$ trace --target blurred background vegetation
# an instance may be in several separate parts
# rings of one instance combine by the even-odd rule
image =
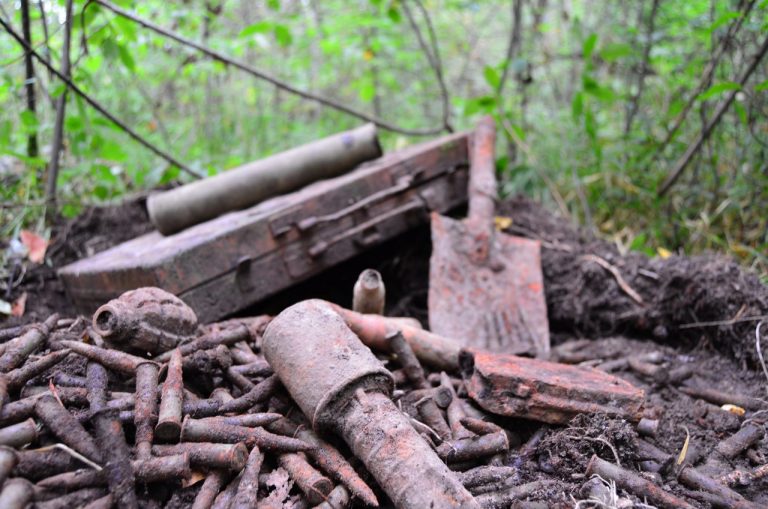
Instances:
[[[238,0],[134,1],[115,0],[115,6],[299,89],[378,118],[398,129],[381,131],[386,150],[425,139],[404,133],[413,129],[440,132],[470,128],[481,115],[494,114],[500,135],[498,164],[504,193],[525,193],[615,241],[621,248],[662,255],[713,250],[729,253],[766,276],[768,268],[768,59],[762,60],[768,35],[768,0],[271,0],[254,2]],[[59,213],[68,218],[90,205],[109,202],[168,183],[192,179],[188,173],[144,147],[94,109],[37,59],[30,75],[23,46],[7,32],[25,33],[36,53],[66,74],[65,39],[71,33],[71,81],[142,138],[194,172],[207,175],[363,123],[362,119],[302,97],[121,16],[103,2],[80,0],[0,0],[0,16],[7,26],[0,31],[0,161],[1,239],[14,238],[23,227],[46,233]],[[700,136],[676,183],[660,196],[659,188]],[[60,173],[46,195],[57,145],[61,145]],[[60,141],[56,134],[57,112],[62,110]]]

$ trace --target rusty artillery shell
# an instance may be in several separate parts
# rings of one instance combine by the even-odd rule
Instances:
[[[239,471],[245,466],[248,456],[248,450],[244,443],[228,444],[197,442],[193,443],[181,443],[173,445],[153,445],[152,454],[159,456],[169,456],[188,455],[190,464],[194,467],[199,468],[233,471]]]
[[[214,348],[220,345],[228,346],[241,341],[246,341],[250,339],[251,335],[247,327],[240,323],[238,326],[220,330],[209,330],[206,334],[201,337],[179,346],[183,356],[191,353],[197,350]],[[165,352],[157,356],[153,359],[158,362],[167,362],[170,358],[172,352]]]
[[[69,350],[66,349],[50,353],[32,362],[28,362],[23,366],[8,372],[5,376],[8,382],[8,388],[12,390],[20,387],[33,378],[60,362],[69,354]]]
[[[38,430],[34,420],[30,418],[22,422],[5,427],[0,429],[0,445],[18,448],[35,441],[37,437]]]
[[[344,485],[337,485],[328,495],[325,500],[312,509],[345,509],[350,505],[351,499],[349,492]]]
[[[95,462],[101,462],[102,454],[91,436],[83,427],[78,420],[51,395],[47,395],[38,399],[35,406],[36,414],[45,425],[57,438],[70,447]]]
[[[662,507],[693,509],[693,506],[676,496],[664,490],[652,482],[632,472],[601,459],[594,454],[587,466],[585,475],[588,477],[596,474],[606,480],[611,480],[615,482],[617,486],[651,502]]]
[[[216,423],[227,424],[246,427],[264,427],[282,418],[282,414],[268,412],[266,413],[260,413],[246,414],[231,416],[219,416],[197,419],[201,422],[214,424]],[[275,431],[276,433],[284,434],[286,433],[280,433]]]
[[[232,366],[232,371],[239,373],[245,376],[256,377],[266,377],[272,375],[273,371],[270,365],[264,360],[260,360],[246,364]]]
[[[139,365],[136,372],[136,394],[134,422],[136,428],[135,441],[138,459],[146,459],[150,457],[155,425],[158,419],[158,384],[159,366],[153,362],[146,362]]]
[[[101,364],[93,361],[88,361],[86,368],[87,397],[91,413],[101,410],[107,406],[107,394],[108,378],[106,370]]]
[[[320,504],[333,489],[333,483],[319,472],[309,463],[304,455],[300,453],[285,453],[278,456],[278,464],[287,471],[296,484],[305,495],[309,503],[313,505]]]
[[[197,318],[193,310],[175,295],[156,287],[144,287],[126,292],[98,308],[93,317],[93,327],[98,334],[113,347],[138,351],[145,353],[157,353],[171,350],[183,341],[191,339],[197,331]]]
[[[55,329],[58,318],[58,314],[53,314],[41,324],[32,326],[21,336],[7,344],[6,348],[0,359],[0,372],[6,373],[19,366],[24,363],[31,354],[43,345],[51,331]]]
[[[183,401],[182,406],[182,414],[186,416],[187,415],[194,418],[198,418],[215,416],[219,414],[219,410],[222,405],[221,401],[217,399],[201,399],[203,400],[191,401]]]
[[[118,411],[106,407],[93,413],[91,420],[104,460],[103,468],[106,473],[109,489],[114,498],[115,504],[118,509],[138,509],[138,503],[136,498],[134,473],[130,462],[129,449],[126,443],[121,423],[118,418]]]
[[[139,365],[149,362],[147,360],[127,353],[109,349],[101,348],[77,341],[65,340],[60,343],[65,347],[93,361],[95,361],[103,365],[107,368],[130,376],[134,375]]]
[[[37,400],[50,392],[47,389],[46,392],[37,394],[6,404],[0,412],[0,425],[16,423],[35,415],[35,404]],[[68,405],[82,405],[87,403],[86,394],[86,390],[78,388],[58,388],[57,392],[62,402]]]
[[[89,503],[106,495],[106,489],[101,486],[96,488],[87,488],[80,490],[43,502],[35,502],[35,509],[62,509],[83,508]]]
[[[346,459],[334,446],[323,440],[313,430],[298,425],[286,418],[282,418],[268,426],[269,431],[298,438],[315,447],[307,453],[323,471],[337,481],[346,485],[355,496],[369,506],[378,507],[379,503],[377,498],[365,481],[360,477],[352,466]]]
[[[155,434],[163,440],[176,441],[180,435],[183,403],[183,385],[182,356],[181,352],[178,348],[173,351],[168,364],[166,379],[163,385],[158,419],[158,423],[155,429]]]
[[[392,352],[395,353],[403,371],[410,382],[416,389],[426,389],[430,387],[426,380],[423,368],[416,357],[412,349],[399,329],[387,336]]]
[[[0,494],[0,506],[4,509],[23,509],[31,502],[34,493],[32,485],[26,479],[14,478],[6,481]]]
[[[437,447],[437,454],[447,462],[451,463],[467,461],[503,452],[509,449],[509,442],[506,434],[503,430],[498,432],[444,443]]]
[[[365,347],[333,307],[324,301],[308,300],[291,306],[275,317],[265,331],[262,344],[264,355],[285,387],[316,429],[330,429],[339,433],[387,493],[395,506],[402,509],[430,507],[453,508],[479,508],[472,496],[458,481],[454,475],[412,427],[407,417],[397,409],[388,396],[393,388],[391,376],[369,349]],[[307,331],[311,331],[312,341],[306,341]]]
[[[252,428],[216,423],[206,423],[187,417],[183,421],[180,440],[194,442],[210,442],[231,443],[244,442],[251,445],[256,444],[262,449],[272,451],[297,452],[309,450],[312,446],[303,441],[270,433],[260,427]]]
[[[227,480],[228,476],[226,472],[215,470],[208,474],[192,505],[192,509],[210,509],[216,497],[222,489]]]
[[[373,269],[365,269],[359,276],[353,288],[353,311],[358,313],[382,315],[384,311],[386,293],[384,284],[380,273]]]
[[[0,447],[0,485],[1,487],[18,462],[18,457],[16,453],[13,449],[6,447]]]
[[[275,391],[280,386],[280,382],[276,375],[272,375],[255,386],[251,390],[240,397],[223,404],[219,409],[219,413],[223,414],[228,413],[240,413],[248,410],[258,403],[267,400]]]
[[[248,457],[247,463],[241,477],[236,494],[230,506],[230,509],[249,509],[256,507],[256,503],[258,499],[259,475],[264,458],[264,456],[259,449],[258,446],[254,446]]]

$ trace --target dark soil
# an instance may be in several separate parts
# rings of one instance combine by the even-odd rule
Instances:
[[[583,489],[585,467],[593,454],[645,476],[698,507],[709,507],[676,481],[675,469],[669,466],[661,475],[640,471],[639,439],[646,440],[677,459],[688,433],[690,438],[687,460],[704,469],[714,446],[737,431],[747,419],[764,423],[768,411],[749,411],[743,418],[722,410],[718,406],[682,393],[681,385],[714,389],[744,397],[765,398],[767,383],[757,367],[755,344],[756,317],[768,314],[768,289],[753,275],[731,261],[717,256],[653,258],[634,253],[622,256],[613,244],[589,235],[524,198],[516,198],[503,203],[498,214],[514,218],[507,232],[541,240],[547,302],[555,354],[561,361],[591,365],[649,354],[662,375],[642,375],[625,364],[613,372],[647,391],[646,415],[660,420],[657,435],[641,438],[631,423],[599,415],[577,417],[567,426],[542,428],[541,424],[519,420],[498,420],[500,424],[516,433],[522,446],[512,450],[506,461],[517,468],[519,483],[554,479],[557,484],[538,491],[531,499],[543,501],[550,507],[570,507],[590,496]],[[360,271],[368,267],[380,270],[387,285],[387,314],[411,316],[425,322],[430,246],[428,228],[418,229],[253,307],[243,314],[274,312],[307,297],[321,297],[349,306],[352,287]],[[27,313],[20,319],[3,323],[0,327],[42,320],[54,311],[72,317],[72,311],[54,269],[150,230],[143,201],[134,201],[117,207],[92,209],[73,221],[56,226],[46,265],[29,269],[22,284],[12,290],[13,297],[27,291]],[[735,469],[751,470],[767,461],[768,441],[764,437],[752,450],[717,468],[718,476]],[[759,505],[768,506],[768,479],[735,489]],[[194,486],[160,497],[169,501],[167,507],[188,507],[198,487]],[[634,299],[611,272],[585,255],[597,256],[618,271],[628,287],[640,296],[641,303]],[[83,375],[82,361],[61,366],[70,374]],[[637,504],[643,500],[619,489],[618,495]]]

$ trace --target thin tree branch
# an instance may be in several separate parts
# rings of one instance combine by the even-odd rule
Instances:
[[[653,35],[655,28],[655,22],[661,0],[653,0],[651,11],[649,16],[646,36],[647,38],[642,57],[641,66],[638,77],[637,92],[632,98],[628,105],[624,132],[624,136],[628,137],[632,127],[633,122],[638,110],[640,101],[642,97],[646,81],[645,79],[647,68],[648,70],[650,59],[650,55],[653,45]]]
[[[746,7],[742,16],[732,22],[721,43],[702,73],[702,78],[699,84],[691,93],[687,102],[676,118],[672,126],[667,133],[665,138],[654,154],[649,164],[653,164],[672,140],[694,105],[697,98],[711,80],[714,72],[727,47],[729,42],[739,31],[744,21],[749,15],[757,0],[750,0]]]
[[[522,11],[522,0],[514,0],[512,3],[512,29],[510,33],[510,38],[502,71],[497,88],[496,92],[500,97],[503,92],[509,73],[510,64],[520,43],[521,35]]]
[[[419,130],[402,128],[327,98],[299,89],[288,83],[272,76],[248,64],[231,58],[221,53],[144,19],[105,0],[92,0],[98,4],[118,15],[134,22],[160,35],[196,50],[219,62],[229,65],[271,84],[278,88],[308,100],[319,103],[328,107],[365,121],[373,123],[383,129],[407,135],[422,136],[431,136],[442,132],[445,127]]]
[[[51,52],[49,43],[50,37],[43,0],[38,0],[37,4],[39,9],[44,36],[43,46],[45,49],[45,55],[46,59],[51,60]],[[49,81],[52,81],[53,78],[51,73],[49,71]]]
[[[27,109],[34,116],[36,113],[35,78],[33,60],[29,50],[27,50],[24,57],[25,65],[25,82]],[[24,40],[31,49],[32,44],[30,20],[29,5],[29,0],[21,0],[22,29]],[[37,132],[36,130],[28,134],[27,151],[27,155],[31,158],[37,157],[38,153],[38,145]]]
[[[187,166],[157,147],[137,133],[126,124],[105,109],[102,105],[92,98],[59,71],[27,44],[25,40],[16,32],[6,20],[0,17],[0,25],[26,50],[37,60],[53,73],[60,80],[92,107],[109,120],[120,129],[127,133],[130,137],[155,154],[185,172],[197,178],[202,178],[202,175]]]
[[[677,180],[693,157],[699,150],[704,142],[708,139],[712,132],[734,100],[739,90],[737,89],[729,92],[727,97],[721,102],[713,113],[712,118],[704,127],[694,142],[690,144],[683,156],[679,159],[668,176],[658,189],[657,194],[662,197]],[[768,50],[768,37],[765,38],[760,48],[753,57],[747,68],[739,78],[737,82],[740,86],[740,88],[744,86]]]
[[[63,143],[63,132],[67,95],[67,86],[56,100],[56,116],[54,128],[51,157],[46,185],[45,200],[48,205],[47,214],[50,220],[54,217],[56,209],[56,199],[57,183],[60,166],[60,155]],[[68,80],[71,76],[70,59],[70,51],[73,20],[73,0],[67,0],[66,11],[64,39],[62,53],[62,65],[61,72]]]

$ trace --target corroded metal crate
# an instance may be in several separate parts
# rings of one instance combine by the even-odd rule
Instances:
[[[127,290],[143,286],[158,286],[180,297],[194,309],[202,321],[212,321],[236,312],[416,226],[428,223],[430,211],[445,212],[465,202],[467,194],[469,133],[459,133],[389,153],[344,175],[312,184],[298,191],[270,199],[248,209],[227,214],[169,236],[152,232],[62,268],[58,272],[70,297],[81,312],[91,313],[101,304]]]

